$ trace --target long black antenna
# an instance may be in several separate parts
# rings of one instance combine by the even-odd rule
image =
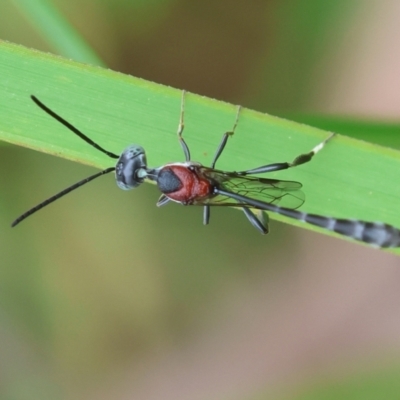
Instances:
[[[14,227],[22,221],[31,215],[38,211],[44,207],[60,198],[74,190],[95,179],[101,176],[111,172],[115,170],[115,167],[110,167],[106,169],[88,177],[78,182],[63,190],[57,194],[47,199],[29,210],[16,219],[11,225],[11,227]]]
[[[106,150],[96,143],[67,121],[50,109],[39,100],[33,95],[31,95],[31,99],[44,111],[73,132],[83,140],[98,150],[102,152],[112,158],[117,159],[120,157],[113,153]]]
[[[44,207],[85,184],[101,176],[109,173],[115,171],[115,167],[110,167],[106,169],[88,177],[72,185],[27,211],[14,221],[11,226],[14,227],[28,217]],[[111,158],[118,160],[119,156],[104,149],[59,115],[50,109],[39,100],[35,96],[31,95],[31,99],[44,111],[48,114],[73,132],[83,140],[98,150],[109,156]]]

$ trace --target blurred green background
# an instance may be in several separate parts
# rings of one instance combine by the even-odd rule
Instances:
[[[400,387],[400,264],[394,255],[271,222],[271,234],[262,238],[239,212],[228,209],[213,210],[211,224],[204,228],[200,209],[170,205],[157,210],[158,189],[148,184],[129,194],[119,190],[109,175],[53,204],[12,231],[8,224],[24,210],[91,173],[93,169],[21,148],[4,145],[0,146],[0,258],[0,399],[337,399],[397,399]],[[59,0],[53,2],[111,69],[273,114],[329,114],[345,116],[368,116],[383,120],[398,120],[400,105],[399,4],[393,1],[338,0],[332,3],[320,0],[220,1]],[[57,53],[23,7],[22,1],[0,1],[0,38],[41,50]]]

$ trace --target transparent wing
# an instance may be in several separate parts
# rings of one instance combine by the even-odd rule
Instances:
[[[220,171],[207,170],[203,172],[205,175],[218,182],[221,189],[267,203],[272,204],[291,209],[295,209],[301,206],[304,202],[305,198],[304,194],[300,189],[303,184],[293,181],[278,180],[246,176],[238,176],[231,173],[224,173]],[[234,201],[227,196],[218,195],[204,200],[203,199],[202,204],[207,204],[215,206],[229,206],[252,207],[245,203],[239,203]]]

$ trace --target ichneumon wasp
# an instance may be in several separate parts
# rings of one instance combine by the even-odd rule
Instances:
[[[209,168],[191,160],[189,148],[182,136],[184,128],[184,110],[185,92],[183,90],[180,117],[177,135],[185,156],[185,161],[172,163],[153,168],[147,166],[145,151],[140,145],[130,145],[119,156],[103,148],[41,102],[35,96],[31,96],[32,100],[44,111],[73,132],[87,143],[110,157],[118,160],[116,166],[107,168],[76,183],[34,207],[20,216],[12,223],[13,227],[34,213],[63,196],[98,177],[115,171],[117,185],[124,190],[136,188],[146,180],[155,182],[162,194],[156,205],[161,207],[171,201],[185,205],[203,205],[203,224],[209,224],[211,206],[229,206],[241,208],[251,224],[263,234],[268,233],[268,218],[266,211],[273,212],[327,229],[348,237],[374,246],[383,248],[400,246],[400,230],[388,224],[377,222],[368,222],[356,220],[334,218],[302,212],[297,210],[304,202],[304,195],[301,190],[302,184],[298,182],[257,177],[253,175],[288,169],[309,162],[336,134],[332,134],[309,152],[298,156],[291,162],[274,163],[248,170],[231,172],[215,169],[216,163],[223,151],[230,136],[234,134],[238,122],[241,106],[237,110],[236,119],[232,130],[224,134]]]

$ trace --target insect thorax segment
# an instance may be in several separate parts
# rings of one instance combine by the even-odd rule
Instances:
[[[158,187],[162,193],[167,194],[172,193],[178,191],[183,187],[183,183],[173,170],[172,168],[165,167],[160,170],[157,179],[157,183]]]
[[[201,171],[202,167],[201,164],[193,162],[187,162],[183,163],[172,163],[159,168],[156,180],[159,190],[173,201],[187,205],[196,203],[196,201],[209,197],[213,192],[213,187],[209,178],[204,177]]]
[[[142,146],[136,145],[131,145],[126,148],[119,158],[115,170],[117,184],[121,189],[126,190],[132,189],[138,187],[144,180],[146,176],[147,164],[145,152]]]

